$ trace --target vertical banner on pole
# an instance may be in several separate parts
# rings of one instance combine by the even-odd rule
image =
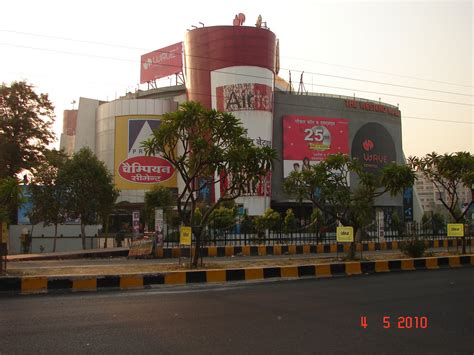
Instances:
[[[140,230],[139,219],[140,221],[140,215],[139,211],[133,211],[132,214],[133,232],[134,239],[135,238],[137,238],[139,234]]]
[[[164,234],[164,226],[163,209],[159,208],[155,208],[155,231],[156,247],[156,251],[155,253],[157,257],[159,257],[163,256]]]
[[[8,239],[8,228],[7,223],[3,222],[1,222],[0,235],[0,273],[3,273],[3,268],[4,266],[6,272],[7,255],[8,253],[7,247]]]

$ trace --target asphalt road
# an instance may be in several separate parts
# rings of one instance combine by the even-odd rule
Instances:
[[[464,269],[397,273],[334,279],[267,282],[218,286],[171,287],[140,291],[63,295],[52,295],[0,298],[0,354],[60,353],[65,354],[113,353],[117,354],[146,353],[221,354],[248,353],[259,354],[276,353],[289,354],[312,353],[389,354],[411,353],[422,354],[474,354],[474,267]],[[398,329],[398,316],[427,317],[427,329],[415,329],[415,317],[412,328]],[[391,328],[383,329],[383,316],[390,317]],[[366,316],[368,325],[365,329],[360,326],[360,316]]]

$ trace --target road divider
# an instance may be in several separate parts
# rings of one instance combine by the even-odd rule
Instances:
[[[18,294],[25,295],[58,292],[85,292],[107,290],[124,290],[149,288],[155,285],[182,285],[198,283],[220,283],[240,281],[255,281],[269,279],[295,279],[313,277],[317,278],[346,277],[368,274],[409,271],[445,269],[449,268],[472,267],[474,263],[474,254],[467,255],[419,258],[376,261],[357,261],[307,265],[239,268],[177,271],[149,274],[137,274],[94,276],[56,276],[0,277],[0,294]]]

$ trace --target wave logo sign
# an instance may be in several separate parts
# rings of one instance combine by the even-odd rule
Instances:
[[[143,64],[144,69],[146,70],[152,66],[153,62],[151,58],[148,58]]]
[[[372,140],[368,139],[366,139],[362,144],[364,150],[367,151],[367,152],[372,150],[373,148],[374,150],[374,144]]]

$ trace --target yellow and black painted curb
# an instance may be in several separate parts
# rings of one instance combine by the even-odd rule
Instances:
[[[308,254],[341,253],[348,252],[350,248],[350,243],[319,244],[313,245],[306,244],[296,245],[292,244],[286,245],[257,245],[235,246],[212,246],[202,247],[201,252],[203,257],[225,257],[238,255],[245,256],[285,255]],[[356,246],[357,251],[399,250],[400,246],[400,242],[394,241],[388,242],[377,242],[357,243]],[[158,251],[157,258],[166,258],[189,257],[191,249],[187,248],[172,247],[174,248],[165,248]],[[443,248],[458,247],[462,245],[462,240],[451,238],[452,239],[426,240],[425,244],[427,248]],[[467,245],[474,246],[474,239],[467,239]]]
[[[156,285],[180,285],[200,283],[221,283],[237,281],[249,281],[271,279],[294,279],[310,277],[322,278],[391,272],[440,269],[447,268],[470,267],[474,266],[474,254],[469,255],[390,260],[372,261],[362,261],[320,264],[293,266],[259,267],[204,270],[178,271],[162,273],[95,276],[31,277],[0,277],[0,294],[30,294],[64,292],[73,292],[139,289],[150,288]]]
[[[201,253],[203,257],[253,256],[278,255],[315,254],[340,253],[344,253],[349,251],[350,247],[350,243],[312,244],[293,244],[260,245],[230,246],[206,246],[201,249]],[[61,260],[94,257],[127,257],[129,252],[128,248],[122,248],[119,250],[112,250],[106,249],[90,251],[82,251],[75,253],[72,252],[68,254],[61,253],[57,255],[53,253],[45,255],[40,254],[32,255],[23,255],[15,260],[27,261],[42,260]],[[357,251],[369,251],[399,250],[401,242],[395,241],[387,242],[371,242],[357,243],[356,246]],[[155,257],[160,258],[170,258],[189,257],[191,252],[189,247],[169,247],[157,249]],[[462,245],[462,240],[453,238],[448,239],[430,240],[425,240],[425,246],[428,248],[456,248]],[[474,247],[474,238],[466,240],[467,246]],[[194,248],[191,253],[194,255]]]

